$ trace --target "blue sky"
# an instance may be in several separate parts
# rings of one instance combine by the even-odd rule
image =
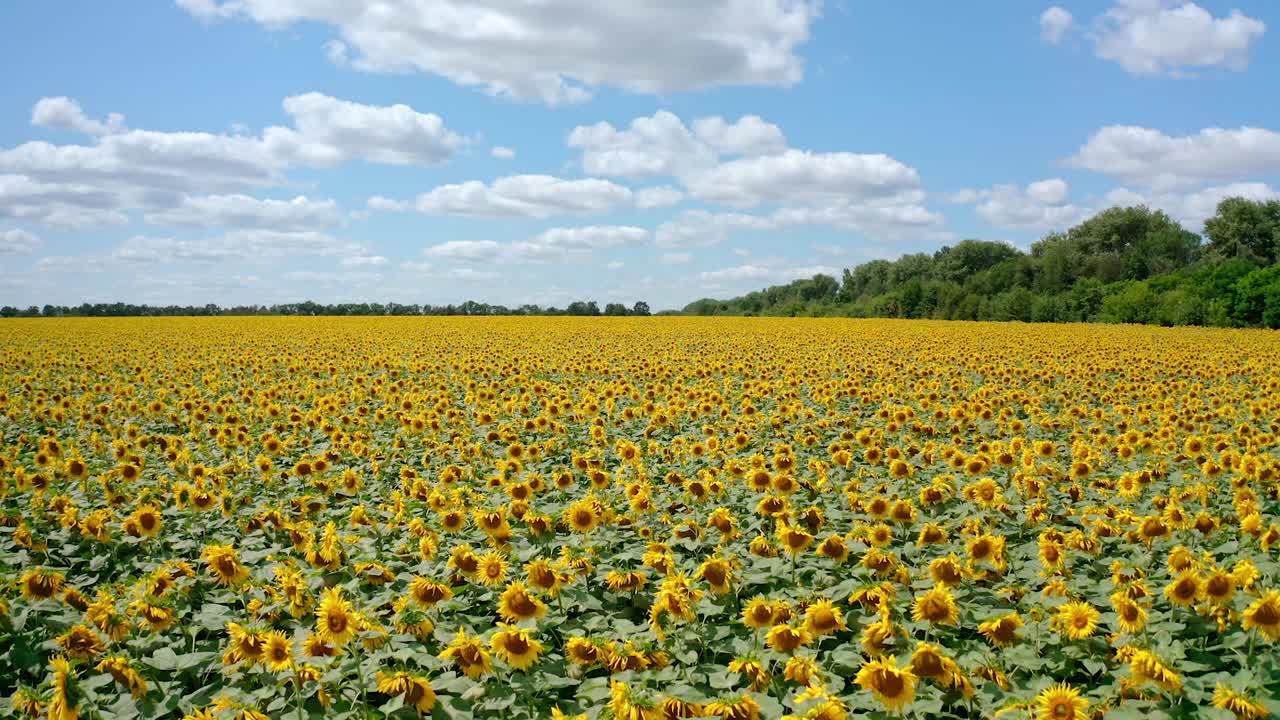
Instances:
[[[676,308],[701,296],[723,296],[973,237],[1004,240],[1023,247],[1111,205],[1145,204],[1165,210],[1196,232],[1222,196],[1275,197],[1280,183],[1280,52],[1274,37],[1280,12],[1270,0],[927,3],[707,0],[702,3],[547,0],[541,3],[386,0],[366,10],[344,0],[207,0],[119,4],[49,1],[0,7],[0,305],[112,301],[223,304],[322,301],[565,303],[582,298]]]

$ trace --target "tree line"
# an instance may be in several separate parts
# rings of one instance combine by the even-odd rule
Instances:
[[[456,305],[431,305],[388,303],[352,303],[326,304],[307,302],[270,305],[239,305],[225,308],[215,304],[181,306],[177,305],[156,306],[125,303],[86,303],[76,306],[49,305],[18,308],[11,306],[0,307],[0,317],[94,317],[225,316],[310,316],[314,315],[337,316],[431,315],[444,316],[545,315],[576,316],[647,316],[651,314],[649,304],[639,300],[630,307],[619,303],[607,303],[602,310],[596,301],[575,301],[563,308],[527,304],[512,308],[500,305],[469,301]]]
[[[841,279],[822,274],[725,300],[701,299],[687,305],[681,313],[695,315],[835,316],[1055,322],[1114,322],[1171,325],[1254,326],[1280,328],[1280,201],[1256,201],[1235,197],[1222,200],[1204,226],[1204,238],[1182,227],[1165,213],[1142,206],[1107,209],[1064,232],[1053,233],[1034,243],[1028,253],[1001,242],[965,240],[932,253],[908,254],[894,261],[877,260],[844,270]]]

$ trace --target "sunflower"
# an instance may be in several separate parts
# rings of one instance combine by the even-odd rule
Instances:
[[[947,586],[940,585],[915,598],[912,608],[912,619],[918,622],[928,622],[932,625],[949,624],[955,624],[958,619],[958,610],[953,595]]]
[[[819,667],[814,658],[802,655],[793,655],[788,661],[784,668],[784,677],[789,681],[802,686],[808,686],[821,683],[822,679]]]
[[[843,617],[842,611],[829,600],[823,599],[809,605],[806,609],[804,627],[807,631],[816,636],[826,635],[847,629]]]
[[[490,654],[479,638],[468,636],[465,629],[460,629],[448,647],[437,656],[441,659],[450,660],[465,674],[472,679],[476,679],[492,670],[492,662]]]
[[[1149,681],[1155,683],[1165,690],[1171,692],[1176,692],[1182,689],[1182,677],[1149,650],[1136,649],[1132,654],[1129,664],[1134,681],[1138,683]]]
[[[524,582],[516,581],[506,587],[499,598],[498,614],[505,620],[509,622],[542,618],[546,613],[547,607],[541,600],[530,594]]]
[[[147,691],[147,684],[144,678],[133,668],[128,659],[123,656],[116,655],[108,657],[99,662],[95,668],[98,672],[109,673],[117,683],[128,688],[133,698],[137,699],[143,697]]]
[[[787,525],[780,525],[777,532],[777,536],[784,550],[790,554],[795,555],[803,552],[815,539],[812,534],[798,527]]]
[[[65,581],[65,576],[61,573],[42,568],[38,568],[24,573],[19,582],[24,598],[31,600],[49,599],[55,595],[63,588]]]
[[[1008,647],[1021,638],[1016,632],[1024,624],[1017,612],[1011,612],[999,617],[980,623],[978,630],[990,644],[1000,647]]]
[[[424,608],[431,608],[440,602],[453,598],[453,592],[448,586],[424,577],[415,577],[409,586],[409,595],[418,606]]]
[[[325,590],[316,612],[316,634],[319,640],[326,644],[341,647],[351,640],[356,634],[359,617],[354,611],[350,602],[343,597],[342,587],[336,586]]]
[[[276,631],[265,632],[262,656],[262,661],[270,670],[278,672],[290,669],[293,663],[292,656],[292,643],[283,631]]]
[[[519,670],[526,670],[536,662],[545,647],[526,631],[506,623],[499,623],[500,630],[494,634],[491,640],[491,646],[494,652],[508,665]]]
[[[709,558],[700,565],[697,576],[707,582],[713,593],[722,595],[731,591],[731,583],[733,579],[733,568],[730,562],[721,558]]]
[[[1273,641],[1280,641],[1280,591],[1274,590],[1267,590],[1244,611],[1242,624],[1245,630],[1256,629],[1267,639]]]
[[[606,707],[612,714],[613,720],[664,720],[662,711],[657,704],[646,698],[638,698],[625,683],[618,681],[612,681],[611,686],[610,700]]]
[[[644,588],[648,581],[644,574],[638,571],[623,571],[615,569],[605,575],[605,585],[613,592],[634,592]]]
[[[1142,631],[1148,618],[1148,613],[1146,609],[1136,602],[1128,597],[1122,592],[1117,592],[1111,596],[1111,601],[1117,616],[1117,624],[1122,631],[1130,634],[1134,634]]]
[[[771,626],[774,621],[774,609],[771,603],[765,598],[756,597],[748,601],[742,612],[743,622],[747,627],[756,630]]]
[[[1254,700],[1222,683],[1218,683],[1215,687],[1212,700],[1212,705],[1217,708],[1229,711],[1239,720],[1258,720],[1269,717],[1270,713],[1265,706]]]
[[[70,685],[75,676],[67,659],[61,655],[50,658],[49,665],[53,669],[52,690],[52,697],[48,700],[47,711],[48,720],[77,720],[79,716],[77,706],[71,698],[72,693]]]
[[[704,705],[703,717],[716,717],[725,720],[759,720],[761,709],[758,703],[749,695],[744,694],[736,698],[718,700]]]
[[[1224,605],[1230,601],[1236,591],[1236,584],[1232,575],[1220,569],[1215,569],[1205,580],[1202,587],[1204,597],[1216,604]]]
[[[601,661],[601,651],[597,644],[588,638],[579,636],[575,636],[566,641],[565,656],[572,662],[581,666],[591,666]]]
[[[90,628],[82,624],[73,626],[57,639],[58,644],[71,659],[84,660],[92,658],[105,652],[106,648],[105,644],[99,636]]]
[[[574,532],[587,533],[595,529],[600,519],[594,504],[587,500],[581,500],[566,508],[563,514],[563,520]]]
[[[729,662],[727,667],[728,671],[741,674],[749,680],[753,691],[760,691],[768,685],[771,679],[769,672],[759,660],[753,657],[738,657]]]
[[[508,565],[502,554],[495,552],[490,552],[479,557],[478,563],[477,577],[481,583],[487,586],[496,586],[502,584],[506,578]]]
[[[1038,707],[1037,720],[1085,720],[1088,716],[1089,703],[1086,699],[1081,697],[1078,690],[1065,683],[1060,683],[1046,688],[1037,695],[1035,703]]]
[[[915,676],[910,667],[899,668],[896,656],[888,655],[875,660],[864,662],[855,677],[855,682],[865,690],[871,691],[876,699],[889,711],[900,711],[914,699],[915,691]]]
[[[1082,640],[1091,637],[1096,629],[1100,614],[1093,606],[1085,602],[1077,601],[1072,601],[1058,607],[1054,620],[1060,633],[1072,640]]]
[[[239,562],[238,555],[234,547],[230,545],[215,545],[208,545],[202,552],[202,556],[218,583],[229,586],[237,586],[245,582],[249,576],[249,570]]]
[[[402,671],[387,673],[380,671],[377,676],[377,691],[385,695],[392,696],[403,696],[403,701],[405,705],[413,707],[421,714],[430,714],[436,703],[437,697],[427,677]]]
[[[766,639],[767,644],[777,652],[792,652],[799,648],[808,644],[812,639],[812,635],[803,628],[798,628],[790,624],[777,624],[772,627],[767,634]]]
[[[1195,571],[1189,570],[1180,574],[1165,587],[1163,593],[1173,604],[1183,607],[1192,607],[1202,596],[1201,581],[1199,576]]]
[[[842,535],[838,534],[832,534],[823,540],[818,546],[815,551],[816,554],[839,562],[843,562],[849,557],[849,550]]]

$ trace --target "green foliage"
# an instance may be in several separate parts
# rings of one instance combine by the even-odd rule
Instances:
[[[1163,212],[1143,207],[1109,208],[1063,233],[1052,233],[1033,244],[1027,254],[1006,243],[968,239],[930,255],[916,252],[893,261],[876,260],[843,271],[840,281],[824,274],[761,290],[730,300],[703,299],[687,305],[682,312],[689,315],[761,315],[917,318],[1043,322],[1087,322],[1280,327],[1280,202],[1227,198],[1219,204],[1216,215],[1205,223],[1208,246]]]

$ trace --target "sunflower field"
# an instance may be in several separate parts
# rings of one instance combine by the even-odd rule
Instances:
[[[891,321],[655,318],[214,318],[17,320],[0,322],[0,686],[8,697],[0,716],[42,718],[583,718],[593,720],[927,718],[1261,718],[1280,714],[1280,335],[1263,331]]]

